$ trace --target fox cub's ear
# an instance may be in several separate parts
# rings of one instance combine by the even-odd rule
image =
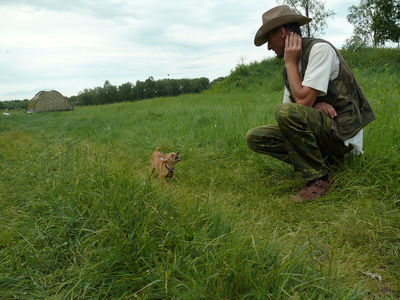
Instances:
[[[165,161],[167,159],[164,157],[160,157],[158,158],[162,161]]]

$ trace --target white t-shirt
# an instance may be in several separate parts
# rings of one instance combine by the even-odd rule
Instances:
[[[326,95],[329,83],[337,77],[339,73],[340,64],[339,59],[334,49],[328,43],[317,43],[312,46],[306,71],[301,85],[312,88],[319,91],[319,96],[322,96]],[[352,154],[359,155],[363,154],[363,131],[362,129],[353,137],[344,141],[345,146],[352,145],[353,147]],[[291,102],[289,97],[290,93],[285,85],[283,103]],[[301,64],[299,60],[298,67],[300,73],[301,71]]]

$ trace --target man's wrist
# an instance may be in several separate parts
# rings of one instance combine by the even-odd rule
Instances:
[[[293,60],[289,60],[285,61],[285,64],[286,68],[291,67],[297,67],[297,62]]]

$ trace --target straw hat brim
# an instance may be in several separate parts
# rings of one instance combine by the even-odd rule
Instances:
[[[259,29],[256,34],[254,39],[254,43],[256,46],[260,46],[266,43],[267,39],[266,34],[274,29],[279,27],[280,26],[291,23],[299,23],[300,26],[304,25],[310,22],[313,19],[300,15],[295,14],[291,14],[289,15],[280,16],[279,18],[273,19],[263,24]]]

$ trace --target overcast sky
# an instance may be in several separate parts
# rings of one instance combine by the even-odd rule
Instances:
[[[278,4],[274,1],[246,0],[55,0],[0,0],[0,100],[31,99],[39,90],[54,89],[67,96],[77,95],[82,89],[102,86],[107,79],[114,85],[146,79],[152,75],[154,79],[173,78],[191,78],[206,77],[212,80],[221,76],[227,76],[236,65],[242,61],[249,63],[273,56],[273,52],[269,53],[265,46],[255,47],[253,43],[254,36],[261,24],[261,14]],[[351,5],[358,4],[359,0],[327,0],[325,5],[336,13],[335,17],[329,20],[326,34],[322,36],[340,48],[351,35],[353,28],[345,19]]]

